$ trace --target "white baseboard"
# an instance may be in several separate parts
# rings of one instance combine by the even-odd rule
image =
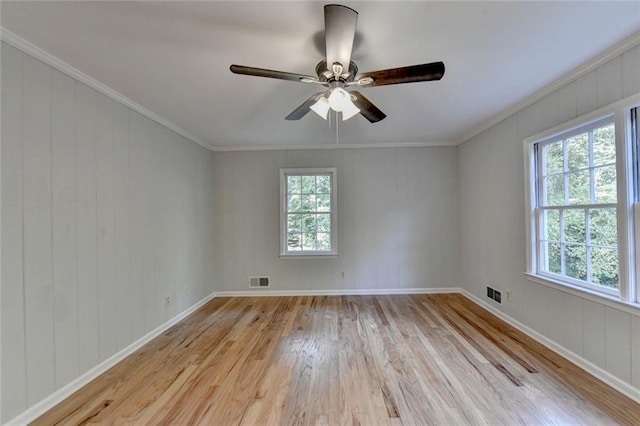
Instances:
[[[535,340],[572,362],[628,397],[640,403],[640,390],[625,382],[599,367],[497,309],[464,289],[456,287],[440,288],[370,289],[303,290],[230,291],[214,292],[178,315],[155,329],[71,382],[9,421],[6,425],[25,425],[34,420],[100,375],[148,342],[194,312],[215,297],[305,296],[324,295],[372,295],[415,294],[460,293],[469,299]]]
[[[265,289],[261,290],[235,291],[224,291],[215,293],[215,297],[253,297],[286,296],[323,296],[352,295],[381,295],[424,294],[449,293],[457,293],[461,292],[461,288],[449,287],[444,288],[410,288],[388,289],[351,289],[311,290],[269,290]]]
[[[158,327],[93,368],[20,414],[7,422],[6,425],[25,425],[33,421],[78,390],[147,343],[195,311],[215,297],[303,296],[322,295],[378,295],[401,294],[457,293],[462,290],[458,288],[406,288],[404,289],[369,289],[325,290],[286,290],[238,291],[214,292],[173,318]]]
[[[167,330],[194,312],[215,297],[215,293],[212,293],[187,309],[164,323],[91,369],[44,399],[40,401],[6,423],[6,425],[26,425],[33,421],[78,390],[147,343]]]
[[[488,303],[464,289],[460,289],[460,293],[466,297],[525,334],[532,338],[553,351],[559,354],[600,380],[637,402],[640,403],[640,389],[636,388],[566,348],[529,327],[514,319]]]

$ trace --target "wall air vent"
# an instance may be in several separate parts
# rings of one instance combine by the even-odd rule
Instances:
[[[501,291],[492,288],[488,286],[486,287],[487,291],[487,297],[495,301],[500,304],[502,304],[502,295]]]
[[[259,277],[255,276],[253,277],[249,277],[249,287],[252,288],[267,288],[270,286],[269,283],[269,277]]]

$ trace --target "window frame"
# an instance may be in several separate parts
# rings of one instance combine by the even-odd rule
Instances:
[[[566,176],[572,173],[589,171],[589,181],[593,183],[593,172],[596,168],[615,166],[617,173],[617,163],[611,163],[593,165],[593,150],[589,149],[589,167],[576,170],[566,170],[566,162],[567,146],[563,142],[563,157],[565,161],[565,166],[561,172],[551,173],[536,173],[536,203],[537,207],[535,211],[536,239],[536,258],[543,260],[543,249],[544,235],[543,212],[557,210],[560,215],[560,223],[562,223],[563,212],[570,210],[582,210],[585,214],[585,243],[566,243],[561,228],[558,242],[563,246],[571,245],[584,246],[587,260],[587,279],[590,271],[589,252],[594,246],[590,240],[590,230],[587,225],[587,212],[592,209],[614,208],[618,212],[618,202],[600,203],[592,203],[592,202],[576,204],[565,203],[557,205],[543,205],[544,191],[544,178],[553,175],[563,175],[565,199],[571,189]],[[612,113],[600,119],[595,121],[534,143],[537,169],[543,169],[543,148],[548,145],[566,140],[585,133],[591,134],[594,130],[610,124],[615,125],[615,118]],[[569,275],[557,274],[550,271],[545,271],[539,263],[537,273],[542,276],[570,283],[570,284],[583,287],[615,296],[619,295],[619,290],[614,289],[573,278]],[[590,198],[594,196],[595,188],[590,185],[592,194]],[[619,252],[616,238],[616,251]],[[564,269],[563,255],[561,264]],[[592,144],[592,136],[588,142]]]
[[[640,266],[640,251],[634,248],[640,241],[640,203],[636,202],[633,193],[634,189],[633,158],[631,144],[631,109],[640,106],[640,93],[624,99],[530,137],[524,140],[525,198],[526,258],[526,276],[533,281],[582,294],[591,295],[638,307],[638,286],[636,274]],[[619,284],[619,290],[607,291],[606,288],[595,285],[587,285],[577,280],[567,280],[564,276],[542,273],[539,264],[542,260],[540,250],[539,237],[541,231],[537,185],[538,185],[536,145],[579,133],[607,122],[613,122],[615,126],[616,150],[617,221]],[[635,232],[639,234],[636,239]]]
[[[337,195],[337,168],[333,167],[316,167],[312,168],[280,168],[280,258],[286,259],[299,258],[334,258],[338,256]],[[331,251],[294,251],[288,249],[287,218],[287,177],[292,175],[297,176],[307,176],[326,175],[330,175],[331,184],[330,203],[330,231]]]

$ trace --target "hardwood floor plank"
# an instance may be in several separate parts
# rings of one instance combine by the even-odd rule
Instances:
[[[172,397],[174,397],[197,368],[197,365],[190,365],[179,373],[176,378],[161,396],[153,401],[153,403],[146,408],[144,414],[136,421],[142,424],[155,423],[164,416],[169,409],[168,403]]]
[[[177,425],[365,425],[586,424],[640,424],[640,406],[550,350],[516,330],[461,295],[449,295],[327,296],[216,298],[177,325],[162,334],[33,422],[37,425],[122,424]]]

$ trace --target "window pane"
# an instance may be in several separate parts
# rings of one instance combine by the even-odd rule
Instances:
[[[617,246],[617,216],[615,208],[608,208],[604,209],[590,209],[589,215],[590,221],[590,235],[591,243],[597,245]]]
[[[287,211],[290,212],[296,212],[301,211],[301,196],[299,195],[288,195],[287,206]]]
[[[330,176],[326,175],[319,175],[321,176],[317,176],[316,180],[317,184],[317,193],[322,193],[326,194],[330,193],[331,184],[330,183]]]
[[[320,194],[316,196],[317,204],[317,211],[320,212],[329,212],[330,210],[330,195],[328,194]]]
[[[569,204],[590,204],[590,183],[589,172],[587,169],[582,171],[574,172],[568,174],[569,186]]]
[[[588,133],[583,133],[567,139],[567,153],[569,170],[573,170],[587,168],[589,167],[589,154]]]
[[[564,227],[564,238],[566,242],[586,243],[585,216],[584,210],[580,209],[568,209],[563,211]]]
[[[315,251],[316,249],[316,233],[309,233],[305,232],[304,234],[303,232],[302,245],[302,249],[305,250],[310,250]]]
[[[301,215],[302,229],[303,232],[307,232],[314,233],[316,232],[316,226],[315,215],[313,214],[303,214],[305,215]]]
[[[301,177],[299,176],[287,176],[287,192],[288,194],[292,194],[297,193],[298,195],[301,191]]]
[[[597,165],[611,163],[615,163],[616,154],[615,151],[615,132],[614,123],[606,126],[593,130],[593,159],[594,165]]]
[[[547,240],[551,240],[560,241],[560,210],[545,210],[543,216],[543,234],[542,239]]]
[[[585,281],[587,280],[586,257],[586,246],[582,245],[567,245],[565,247],[565,261],[566,275],[570,277]]]
[[[331,243],[330,238],[330,234],[326,233],[318,233],[317,236],[317,250],[320,251],[330,251]]]
[[[545,195],[546,197],[543,201],[543,205],[548,206],[554,206],[561,205],[565,204],[564,197],[564,175],[554,175],[556,176],[547,177],[543,179],[543,183],[545,187]]]
[[[316,211],[316,196],[314,195],[309,195],[303,194],[302,197],[301,206],[301,210],[307,212],[312,212]]]
[[[288,235],[287,245],[289,250],[293,250],[298,251],[302,250],[302,244],[301,246],[302,238],[302,234],[300,233],[294,233],[290,232],[286,235]]]
[[[611,249],[592,247],[591,250],[591,259],[592,283],[611,288],[618,289],[619,285],[618,268],[618,253],[616,249]]]
[[[535,182],[538,222],[541,228],[536,245],[540,258],[536,266],[541,271],[557,274],[565,278],[567,283],[578,281],[614,289],[618,289],[619,267],[617,229],[618,225],[617,210],[616,141],[615,126],[611,119],[608,124],[584,125],[582,133],[575,135],[568,133],[559,136],[550,143],[544,142],[537,145],[538,160],[535,175]]]
[[[281,255],[286,256],[290,251],[292,255],[317,254],[332,254],[335,250],[331,243],[335,241],[332,226],[335,212],[333,188],[335,176],[334,168],[321,168],[319,169],[280,169],[281,183],[287,186],[282,188],[280,202],[284,205],[281,219],[284,223],[284,228],[281,235]]]
[[[316,190],[315,180],[315,176],[301,176],[301,180],[302,192],[304,194],[315,194]]]
[[[561,274],[561,243],[545,242],[543,247],[544,253],[543,252],[544,260],[545,270],[552,273]]]
[[[316,217],[316,221],[317,231],[320,232],[330,232],[330,214],[318,214]]]
[[[296,214],[290,214],[288,215],[287,230],[289,232],[293,232],[298,233],[302,231],[301,222],[302,215]]]
[[[564,167],[563,160],[563,156],[562,141],[559,141],[543,146],[543,151],[544,161],[546,168],[544,171],[544,175],[562,172]]]
[[[597,203],[615,203],[617,198],[616,173],[615,165],[594,168],[594,175],[595,197]]]

